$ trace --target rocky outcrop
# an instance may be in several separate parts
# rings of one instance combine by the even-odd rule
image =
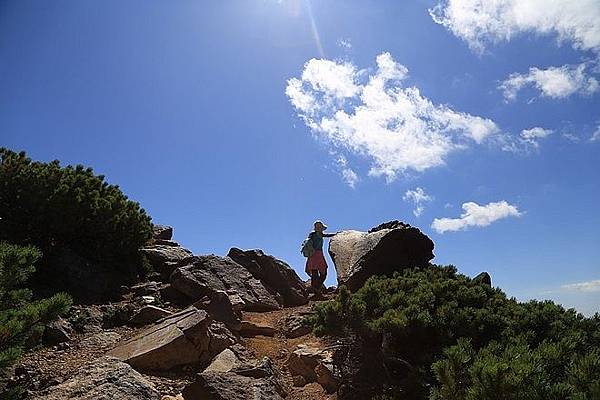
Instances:
[[[339,285],[345,285],[353,291],[361,287],[370,276],[385,274],[411,267],[426,267],[433,256],[434,243],[418,229],[397,221],[391,221],[375,228],[368,232],[350,230],[338,232],[331,240],[329,246],[329,252],[335,264]]]
[[[282,400],[286,393],[280,378],[271,361],[266,357],[261,360],[247,360],[242,358],[230,349],[226,349],[218,355],[208,367],[201,373],[197,375],[196,381],[185,388],[182,394],[186,400]]]
[[[231,298],[225,291],[216,291],[209,296],[206,296],[202,299],[194,303],[195,308],[206,310],[213,319],[224,323],[227,327],[233,331],[239,331],[241,326],[241,311],[244,305],[241,301],[235,304],[231,302]]]
[[[491,277],[488,272],[482,272],[476,276],[472,279],[473,282],[480,283],[491,287],[492,286],[492,282]]]
[[[33,398],[33,400],[62,400],[66,399],[79,400],[159,400],[160,396],[151,383],[145,379],[128,365],[112,357],[102,357],[87,364],[78,370],[76,374],[66,381],[50,388]]]
[[[265,253],[258,249],[245,251],[237,248],[231,248],[227,256],[244,267],[251,273],[253,277],[261,281],[270,291],[274,291],[280,295],[283,301],[283,306],[294,306],[303,305],[308,302],[307,295],[304,283],[292,268],[285,262]]]
[[[205,362],[209,361],[213,356],[235,342],[234,338],[224,326],[218,325],[213,325],[211,319],[205,311],[191,307],[162,320],[157,324],[148,328],[132,339],[110,351],[110,355],[114,356],[140,370],[167,370],[182,365]]]
[[[159,225],[153,225],[153,239],[158,240],[171,240],[172,238],[173,233],[173,229],[171,226]]]
[[[248,270],[228,257],[221,257],[212,255],[194,257],[190,264],[176,269],[170,277],[171,285],[176,289],[195,301],[200,300],[205,296],[212,297],[216,291],[226,292],[233,304],[243,303],[242,308],[247,311],[270,311],[280,308],[281,298],[267,290],[261,281],[253,277]]]
[[[192,258],[193,256],[191,251],[180,246],[162,245],[157,244],[142,248],[141,252],[146,256],[154,270],[161,273],[162,276],[167,277],[179,265]]]

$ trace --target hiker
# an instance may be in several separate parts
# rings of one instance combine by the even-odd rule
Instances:
[[[314,222],[314,231],[311,232],[303,245],[302,254],[308,257],[305,270],[307,274],[311,277],[311,286],[315,294],[319,294],[327,275],[327,269],[328,267],[323,252],[323,237],[333,237],[335,234],[323,233],[328,227],[318,220]]]

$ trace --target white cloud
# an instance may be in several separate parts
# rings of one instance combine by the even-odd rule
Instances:
[[[454,231],[463,230],[471,226],[484,227],[498,220],[509,217],[517,217],[523,215],[516,207],[504,201],[490,203],[486,205],[480,205],[474,202],[463,203],[462,208],[464,211],[459,218],[435,218],[431,226],[436,232],[441,233],[449,231]]]
[[[360,180],[359,176],[357,175],[355,171],[351,169],[348,165],[346,158],[340,155],[337,160],[338,165],[340,168],[341,174],[344,181],[347,185],[354,189],[356,185]]]
[[[590,141],[593,142],[600,141],[600,124],[590,138]]]
[[[569,291],[586,292],[600,292],[600,280],[593,280],[591,281],[584,282],[562,285],[561,288]]]
[[[415,207],[413,213],[417,218],[421,215],[425,208],[423,203],[431,202],[433,199],[433,197],[425,193],[425,191],[420,187],[415,188],[417,189],[411,190],[407,190],[403,197],[403,201],[410,201],[414,203]]]
[[[353,47],[352,44],[349,39],[340,39],[337,41],[337,45],[341,47],[346,49],[350,49]]]
[[[550,67],[546,69],[540,69],[532,66],[527,74],[513,73],[497,87],[502,91],[506,101],[510,101],[515,100],[519,91],[528,86],[532,86],[541,92],[542,96],[556,99],[565,98],[576,93],[584,95],[589,95],[599,90],[600,86],[597,80],[585,72],[586,64],[584,63],[577,65],[566,65],[559,67]]]
[[[539,140],[547,137],[554,132],[553,130],[541,128],[542,127],[535,127],[530,129],[522,130],[520,135],[522,140],[531,145],[537,148],[539,145]]]
[[[446,0],[441,2],[435,7],[429,10],[431,16],[435,22],[444,26],[458,37],[466,41],[473,50],[482,53],[485,49],[486,45],[503,41],[509,41],[515,36],[526,33],[533,33],[539,35],[555,35],[560,42],[566,41],[571,43],[574,48],[600,53],[600,2],[596,0],[469,0]]]
[[[383,176],[390,182],[399,174],[408,170],[421,171],[444,164],[448,154],[464,148],[473,143],[480,143],[500,131],[492,120],[455,111],[444,105],[436,105],[421,95],[417,87],[406,87],[402,85],[408,74],[407,68],[395,61],[389,53],[382,53],[376,59],[377,69],[369,75],[366,70],[358,70],[353,64],[320,59],[311,59],[305,64],[301,79],[293,78],[288,81],[286,93],[299,115],[314,132],[328,140],[333,146],[370,159],[371,163],[369,174],[375,176]]]

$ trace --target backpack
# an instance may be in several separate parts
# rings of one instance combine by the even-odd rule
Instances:
[[[301,249],[301,254],[305,257],[310,257],[314,252],[314,248],[312,242],[312,233],[302,242]]]

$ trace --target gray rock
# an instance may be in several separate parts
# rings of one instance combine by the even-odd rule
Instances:
[[[472,279],[473,282],[480,283],[485,285],[492,286],[492,282],[491,277],[488,272],[482,272],[476,276]]]
[[[228,257],[221,257],[212,255],[194,257],[191,264],[175,269],[170,278],[171,285],[176,289],[195,301],[200,300],[205,296],[212,297],[216,291],[224,291],[229,295],[232,305],[243,301],[243,309],[247,311],[270,311],[280,308],[280,302],[276,296],[268,291],[262,283],[251,275],[249,271]]]
[[[331,240],[329,246],[329,252],[335,264],[339,285],[345,285],[353,291],[361,287],[370,276],[387,274],[410,267],[426,267],[432,258],[434,245],[432,241],[418,229],[396,221],[381,225],[368,232],[353,231],[351,230],[338,232]]]
[[[303,336],[308,334],[311,332],[311,328],[307,322],[306,324],[306,318],[313,313],[311,312],[304,312],[306,313],[294,314],[290,315],[285,318],[281,321],[282,327],[282,331],[287,338],[295,338]]]
[[[254,360],[250,361],[241,359],[231,350],[227,349],[220,353],[211,364],[201,373],[197,375],[196,381],[185,388],[182,395],[187,400],[281,400],[285,397],[286,393],[280,378],[270,360],[266,357],[260,361]]]
[[[170,316],[143,331],[135,337],[112,350],[110,354],[140,370],[167,370],[182,365],[206,362],[233,342],[233,335],[223,326],[218,325],[213,328],[213,324],[206,311],[191,307],[185,310]]]
[[[62,318],[60,318],[48,324],[45,328],[43,336],[44,343],[50,345],[56,345],[60,343],[67,342],[71,340],[71,336],[73,333],[73,329],[70,323]]]
[[[156,306],[151,305],[147,305],[143,307],[132,317],[130,322],[136,325],[144,325],[158,321],[161,319],[172,315],[173,313],[169,311]]]
[[[153,237],[154,239],[163,240],[171,240],[172,238],[173,232],[173,228],[169,226],[161,225],[153,225]]]
[[[66,399],[79,400],[159,400],[160,396],[153,385],[128,365],[113,357],[102,357],[83,366],[68,380],[33,396],[33,400],[62,400]]]
[[[253,277],[261,281],[267,288],[280,294],[283,300],[283,306],[295,306],[307,304],[308,300],[304,283],[292,268],[285,262],[265,253],[261,250],[257,249],[244,251],[237,248],[231,248],[227,256],[244,267],[251,273]]]
[[[192,258],[193,256],[191,251],[182,247],[177,247],[162,245],[151,245],[141,249],[141,253],[145,254],[153,268],[162,274],[167,275],[171,273],[176,266],[183,262]]]
[[[332,351],[320,349],[304,345],[299,345],[297,349],[290,354],[286,363],[292,377],[295,386],[303,386],[308,383],[317,382],[324,388],[327,393],[332,393],[336,391],[339,385],[339,381],[338,374],[335,369]]]
[[[241,326],[241,310],[236,308],[234,304],[232,304],[232,297],[235,301],[235,296],[229,296],[226,292],[218,290],[195,303],[193,304],[197,308],[206,310],[213,319],[224,323],[230,329],[234,331],[239,331]]]

